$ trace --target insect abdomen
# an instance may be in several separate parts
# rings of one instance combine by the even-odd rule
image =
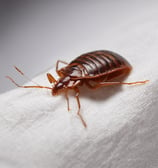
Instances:
[[[110,51],[103,50],[101,51],[96,51],[87,53],[82,55],[78,57],[69,64],[70,66],[75,64],[75,65],[80,67],[84,73],[84,76],[94,77],[112,71],[116,69],[116,70],[122,67],[123,68],[130,67],[129,63],[123,58],[119,55],[115,53]]]

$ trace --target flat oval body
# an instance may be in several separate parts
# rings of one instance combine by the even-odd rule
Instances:
[[[72,61],[65,69],[66,72],[71,72],[76,70],[76,69],[80,70],[81,73],[79,73],[72,77],[74,80],[77,79],[91,79],[91,80],[99,78],[105,77],[107,81],[118,77],[123,75],[127,75],[131,70],[131,65],[121,56],[111,51],[103,50],[99,50],[97,51],[91,52],[81,55]]]

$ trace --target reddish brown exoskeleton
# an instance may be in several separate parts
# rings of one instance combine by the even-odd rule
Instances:
[[[69,63],[69,64],[63,61],[58,60],[56,64],[56,71],[59,77],[61,77],[57,80],[49,73],[47,73],[47,75],[48,79],[51,84],[53,83],[53,87],[41,86],[21,86],[14,81],[11,77],[7,76],[16,86],[24,88],[42,88],[51,89],[52,91],[52,95],[54,96],[59,94],[64,91],[66,98],[68,107],[68,111],[70,109],[69,107],[68,90],[72,89],[73,90],[74,90],[76,94],[76,98],[78,106],[78,111],[77,113],[81,120],[85,128],[87,126],[80,112],[79,90],[79,86],[86,84],[88,88],[93,89],[94,89],[105,86],[116,85],[120,85],[125,84],[129,85],[138,84],[143,84],[147,82],[149,80],[133,82],[128,82],[114,81],[112,80],[116,79],[121,76],[127,76],[131,70],[132,68],[131,66],[124,58],[117,54],[113,52],[105,50],[97,50],[99,51],[90,52],[82,55],[78,57]],[[59,63],[62,63],[66,65],[66,66],[60,69],[59,68]],[[22,71],[21,71],[16,67],[15,67],[17,71],[24,75]]]

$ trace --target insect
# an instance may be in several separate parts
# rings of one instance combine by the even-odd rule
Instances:
[[[77,114],[81,120],[83,124],[84,127],[88,127],[82,116],[80,112],[81,104],[80,106],[79,94],[80,94],[79,90],[79,86],[82,86],[84,83],[88,88],[92,89],[96,89],[104,86],[117,85],[127,84],[128,85],[139,84],[143,84],[149,81],[147,80],[143,81],[131,82],[127,82],[117,81],[116,79],[121,76],[127,76],[130,72],[132,68],[130,64],[123,57],[116,53],[111,51],[105,50],[96,50],[98,51],[89,52],[81,55],[69,63],[63,62],[65,61],[58,60],[56,64],[56,73],[58,74],[59,78],[57,81],[50,73],[47,73],[47,77],[50,83],[53,84],[52,87],[42,86],[36,85],[38,86],[21,86],[14,81],[11,77],[7,76],[16,86],[24,88],[44,88],[49,89],[53,92],[52,93],[53,96],[61,94],[62,92],[66,94],[65,95],[67,102],[67,106],[68,110],[70,110],[69,103],[68,92],[70,89],[75,91],[75,95],[78,106],[78,109]],[[59,69],[59,63],[65,64],[65,66],[64,67]],[[16,67],[15,68],[16,70],[23,75],[24,75],[24,73]]]

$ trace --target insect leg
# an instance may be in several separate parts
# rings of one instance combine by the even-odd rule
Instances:
[[[68,95],[68,90],[67,92],[66,90],[65,95],[67,102],[67,106],[69,112],[70,110],[70,108]]]
[[[130,82],[102,82],[98,84],[93,86],[91,84],[91,88],[96,89],[103,86],[107,86],[116,85],[120,85],[124,84],[127,85],[131,85],[144,84],[148,82],[150,80],[144,80],[146,81],[142,81]]]
[[[59,67],[59,63],[62,63],[67,65],[68,63],[64,61],[60,60],[59,59],[56,63],[56,71],[58,75]]]
[[[6,76],[6,78],[7,78],[14,84],[18,87],[25,88],[40,88],[53,89],[51,87],[43,86],[22,86],[15,82],[10,76]]]
[[[91,84],[87,81],[85,81],[85,84],[91,89],[95,89],[96,85],[93,85]]]
[[[79,116],[82,123],[85,128],[87,127],[87,125],[82,116],[80,112],[80,106],[81,108],[80,104],[79,95],[79,90],[76,86],[74,89],[76,93],[75,97],[76,97],[77,102],[78,106],[78,110],[77,115]]]

